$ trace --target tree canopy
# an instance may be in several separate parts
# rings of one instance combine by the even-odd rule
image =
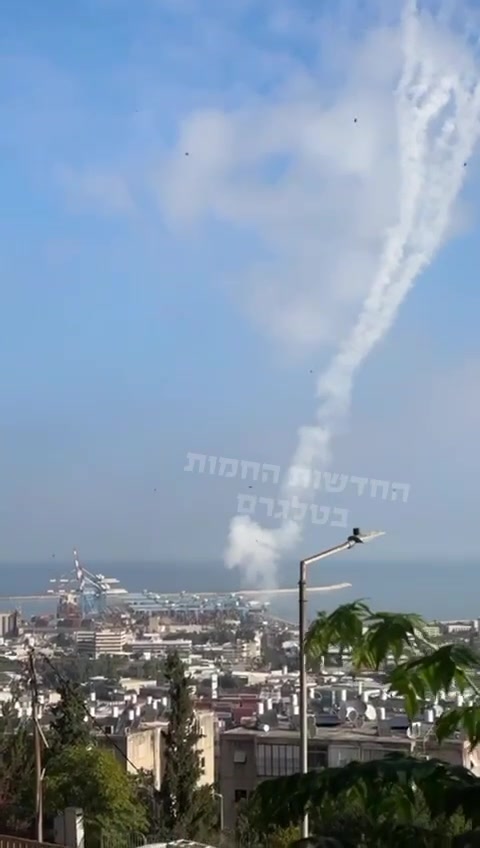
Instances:
[[[127,831],[136,831],[143,832],[147,827],[148,819],[146,809],[138,799],[136,782],[125,770],[122,765],[110,751],[100,748],[87,748],[81,745],[66,746],[50,761],[45,779],[45,810],[47,814],[54,815],[68,806],[76,806],[83,809],[86,826],[104,832]]]
[[[199,785],[202,767],[198,743],[201,736],[189,692],[189,683],[179,657],[172,654],[165,665],[170,688],[170,723],[165,735],[164,757],[165,769],[161,790],[156,793],[151,776],[141,773],[129,774],[126,763],[120,761],[112,751],[96,744],[98,735],[85,703],[85,690],[78,680],[69,680],[49,661],[45,660],[45,667],[55,675],[60,699],[53,708],[51,726],[45,730],[47,744],[43,746],[45,834],[52,838],[53,818],[67,807],[74,806],[83,809],[87,838],[92,846],[99,845],[100,834],[111,834],[119,845],[127,842],[132,832],[150,836],[154,832],[167,837],[202,838],[217,828],[219,807],[211,786]],[[31,719],[18,719],[13,702],[4,706],[0,718],[0,823],[3,831],[32,837],[35,808],[33,725]]]
[[[53,719],[50,725],[49,741],[50,751],[54,752],[64,747],[88,745],[92,743],[92,730],[89,722],[85,704],[85,697],[83,689],[77,684],[62,681],[59,685],[57,690],[61,700],[51,709]]]
[[[167,838],[197,839],[213,828],[217,818],[217,810],[210,786],[199,787],[202,769],[198,744],[201,736],[189,691],[189,682],[185,672],[185,668],[177,653],[172,653],[167,658],[163,672],[169,684],[169,696],[170,706],[169,725],[164,734],[165,745],[164,749],[165,767],[158,799],[157,813],[160,833]]]
[[[52,828],[54,816],[68,806],[78,806],[84,810],[87,836],[99,837],[100,831],[117,833],[148,828],[147,806],[136,782],[111,752],[95,745],[96,736],[86,710],[83,689],[79,686],[63,680],[57,685],[61,700],[52,708],[53,720],[45,733],[47,747],[43,746],[45,834],[53,839]],[[31,718],[18,718],[14,701],[3,705],[0,717],[0,822],[1,832],[34,837],[35,797],[33,726]],[[99,842],[95,837],[92,844]]]
[[[397,755],[368,762],[352,762],[346,766],[266,781],[258,787],[249,805],[257,830],[266,838],[276,827],[287,828],[300,821],[305,812],[309,813],[313,834],[308,845],[326,845],[325,838],[337,840],[337,844],[346,848],[361,846],[399,848],[430,846],[463,846],[480,844],[480,779],[462,766],[453,766],[439,760]],[[309,662],[314,664],[334,649],[341,656],[348,653],[352,673],[384,670],[386,686],[403,699],[407,715],[412,722],[428,704],[440,699],[446,708],[435,720],[434,731],[439,743],[458,731],[473,750],[480,740],[480,701],[475,676],[480,666],[480,659],[468,645],[459,643],[432,645],[427,638],[426,622],[419,615],[372,611],[362,600],[339,606],[331,614],[319,613],[306,636],[306,649]],[[451,708],[446,701],[456,693],[469,694],[469,703]]]
[[[31,831],[34,814],[34,790],[33,785],[34,763],[34,751],[31,743],[32,733],[32,723],[30,719],[20,719],[15,712],[13,702],[8,702],[2,705],[0,716],[0,826],[3,833],[19,833],[28,836],[34,835]]]

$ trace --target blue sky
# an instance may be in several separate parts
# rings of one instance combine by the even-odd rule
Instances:
[[[392,84],[396,73],[397,28],[368,15],[347,17],[342,3],[330,19],[319,19],[315,2],[189,2],[185,0],[85,0],[69,3],[5,0],[2,9],[0,100],[2,104],[0,183],[2,191],[0,351],[3,377],[0,398],[0,559],[5,562],[67,560],[75,544],[87,560],[220,559],[239,492],[245,488],[241,481],[184,473],[187,451],[287,465],[295,446],[296,429],[314,417],[314,381],[360,305],[396,189],[389,119]],[[449,238],[403,305],[395,326],[359,374],[348,431],[336,443],[335,471],[411,483],[409,502],[400,504],[349,495],[338,497],[354,523],[381,525],[389,532],[378,558],[474,555],[479,462],[478,237],[478,166],[471,157],[465,189],[453,211]],[[318,547],[318,528],[308,528],[304,545]],[[340,531],[321,527],[327,545]],[[296,181],[284,179],[294,165]]]

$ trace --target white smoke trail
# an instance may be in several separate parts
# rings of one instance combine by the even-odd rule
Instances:
[[[398,221],[385,236],[383,253],[379,260],[378,271],[355,325],[317,385],[317,396],[320,400],[315,426],[300,428],[298,446],[290,467],[326,467],[331,461],[331,438],[348,412],[355,374],[374,347],[386,334],[394,322],[398,309],[419,275],[432,260],[445,237],[452,209],[465,177],[465,166],[477,143],[480,132],[480,82],[473,55],[462,64],[443,67],[441,56],[432,56],[422,32],[421,21],[415,2],[408,2],[405,14],[403,32],[403,69],[397,92],[397,114],[400,184]],[[279,557],[301,539],[302,522],[289,520],[276,529],[266,530],[245,516],[236,516],[231,523],[225,560],[228,567],[243,566],[248,579],[274,586]],[[283,493],[293,494],[287,475]]]

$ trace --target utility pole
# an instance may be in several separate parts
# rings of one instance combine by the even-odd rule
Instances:
[[[307,561],[303,559],[300,563],[299,581],[298,585],[299,589],[299,671],[300,693],[300,764],[301,774],[306,775],[308,772],[308,732],[307,709],[307,669],[305,648],[306,628],[306,608],[307,604],[306,589]],[[309,835],[309,823],[308,814],[304,813],[302,820],[302,839],[308,839]]]
[[[300,561],[299,566],[299,591],[298,595],[299,603],[299,667],[300,689],[300,766],[301,774],[306,775],[308,771],[308,713],[307,680],[307,667],[305,647],[305,641],[307,626],[306,608],[307,604],[306,588],[307,570],[310,565],[336,554],[349,550],[359,543],[367,542],[379,536],[383,535],[383,531],[371,531],[363,532],[358,528],[354,528],[352,533],[346,541]],[[304,813],[302,819],[302,839],[309,839],[309,827],[308,814]]]
[[[43,790],[42,745],[42,739],[43,735],[39,725],[39,700],[38,683],[35,664],[35,654],[34,647],[31,643],[29,650],[28,662],[32,712],[33,732],[35,756],[35,771],[36,803],[35,807],[36,813],[36,839],[39,843],[43,842]]]

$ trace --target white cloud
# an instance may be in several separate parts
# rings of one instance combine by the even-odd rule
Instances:
[[[247,249],[235,259],[234,290],[249,315],[277,341],[294,349],[333,344],[343,337],[372,283],[385,234],[398,215],[398,140],[392,93],[402,64],[398,20],[388,26],[380,17],[376,26],[364,25],[362,38],[350,31],[347,19],[340,15],[335,31],[332,19],[320,34],[317,49],[303,66],[283,62],[285,54],[270,53],[272,64],[283,67],[281,84],[264,95],[253,85],[246,91],[241,105],[234,109],[198,109],[183,119],[175,151],[161,165],[153,179],[156,196],[167,221],[181,231],[213,222],[231,227],[250,237],[257,253]],[[441,54],[444,69],[464,61],[461,49],[452,33],[424,19],[423,44],[436,68]],[[305,33],[305,24],[287,3],[270,19],[273,29],[285,31],[285,16],[296,16],[296,30]],[[463,231],[468,219],[461,208],[449,223],[449,235]],[[328,56],[322,52],[329,33]]]
[[[304,71],[286,81],[274,96],[262,97],[252,91],[242,107],[234,111],[198,111],[183,122],[175,154],[164,164],[154,183],[159,201],[168,221],[181,228],[203,219],[223,222],[243,230],[261,242],[258,258],[244,257],[236,279],[238,293],[253,318],[282,343],[304,346],[336,341],[368,290],[378,257],[380,240],[395,216],[397,169],[391,87],[400,66],[397,31],[383,28],[371,31],[353,51],[333,99],[331,82],[320,73]]]

